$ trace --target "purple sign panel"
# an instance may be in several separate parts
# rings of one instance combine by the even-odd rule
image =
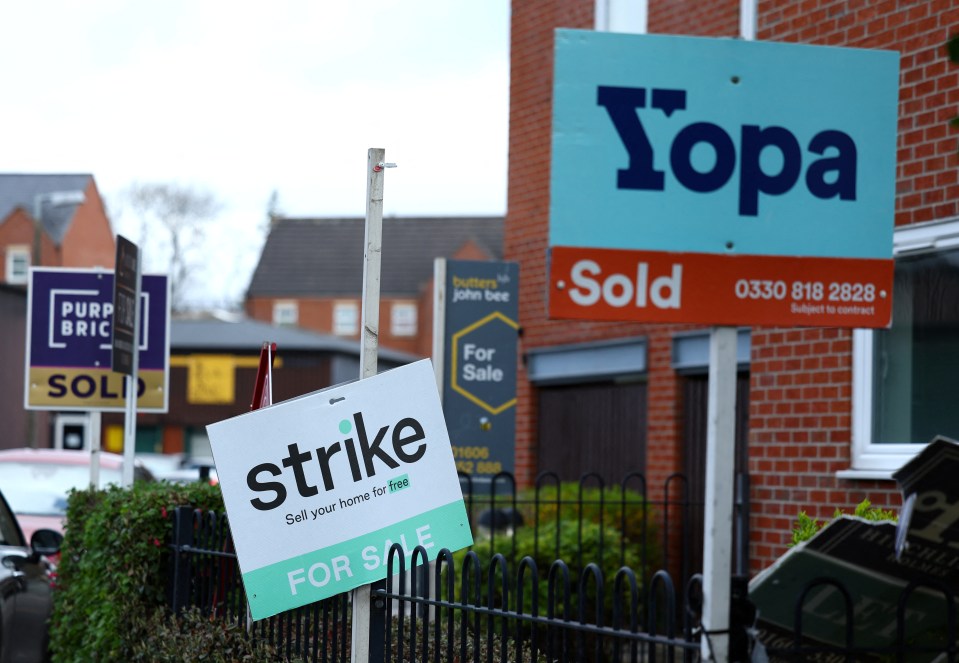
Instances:
[[[111,371],[114,275],[112,271],[33,268],[28,295],[28,319],[26,361],[25,407],[29,409],[124,411],[124,375]],[[162,275],[143,275],[141,283],[138,394],[138,411],[166,412],[168,407],[169,309],[168,279]]]

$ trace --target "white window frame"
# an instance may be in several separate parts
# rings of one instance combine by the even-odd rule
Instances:
[[[29,279],[29,269],[31,265],[31,255],[29,246],[12,245],[7,247],[6,251],[5,266],[5,281],[9,284],[15,284],[19,285],[26,284]],[[14,268],[18,260],[23,262],[25,268],[22,274],[17,274]]]
[[[294,326],[298,324],[298,302],[295,300],[277,300],[273,302],[272,319],[274,325],[292,325]]]
[[[923,444],[904,444],[872,443],[873,387],[873,352],[874,334],[873,330],[857,329],[853,334],[852,442],[852,469],[838,474],[845,478],[887,478],[922,449]],[[897,228],[894,233],[894,258],[936,252],[959,247],[959,217],[945,220],[912,225]]]
[[[359,307],[358,302],[351,300],[335,301],[333,305],[332,318],[332,334],[339,336],[355,336],[359,331]],[[340,312],[350,310],[352,314],[351,325],[347,328],[343,323]]]
[[[396,337],[415,337],[418,332],[418,309],[416,301],[396,301],[391,304],[390,313],[390,335]],[[412,312],[410,313],[400,313],[402,312]]]

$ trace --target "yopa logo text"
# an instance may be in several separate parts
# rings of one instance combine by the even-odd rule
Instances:
[[[837,129],[823,128],[804,145],[788,127],[745,124],[730,131],[714,123],[702,120],[682,125],[683,114],[687,106],[687,90],[597,86],[597,104],[605,108],[629,157],[628,167],[617,171],[617,189],[663,191],[673,184],[666,176],[668,170],[677,184],[691,191],[707,194],[719,190],[731,180],[738,167],[738,213],[742,216],[758,216],[760,195],[776,196],[787,193],[799,184],[801,177],[810,194],[820,199],[856,200],[857,147],[850,135]],[[643,119],[654,111],[663,113],[676,130],[668,147],[668,159],[657,158],[656,149],[666,146],[652,144]],[[694,153],[702,153],[701,144],[712,153],[712,158],[697,158]],[[803,177],[803,149],[809,154]],[[657,170],[656,163],[668,164],[668,169]]]
[[[320,490],[330,491],[335,488],[335,476],[341,476],[347,466],[353,483],[375,476],[379,469],[397,469],[401,463],[412,464],[421,459],[426,451],[426,437],[422,424],[412,416],[404,418],[393,424],[391,434],[389,425],[382,426],[370,439],[362,413],[357,413],[339,423],[339,432],[346,437],[326,445],[304,450],[295,442],[288,444],[288,455],[276,463],[261,463],[250,469],[247,475],[247,486],[254,492],[267,494],[250,499],[253,507],[264,512],[282,506],[287,497],[288,486],[284,481],[286,468],[291,470],[296,491],[305,498],[317,495]],[[282,480],[269,480],[278,477]]]

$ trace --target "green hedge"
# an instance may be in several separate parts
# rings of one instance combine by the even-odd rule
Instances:
[[[130,489],[115,488],[73,491],[68,499],[67,524],[58,572],[51,623],[51,649],[55,663],[84,662],[98,660],[120,661],[175,660],[180,659],[134,657],[134,647],[151,638],[151,627],[155,629],[156,611],[165,611],[170,551],[167,545],[172,531],[173,509],[177,506],[192,505],[198,508],[223,511],[223,503],[219,488],[202,483],[179,485],[164,483],[137,483]]]
[[[565,527],[581,520],[599,524],[601,518],[604,526],[622,530],[621,534],[634,545],[642,544],[644,536],[649,543],[657,539],[656,517],[652,506],[647,503],[641,493],[614,485],[604,487],[582,486],[577,482],[561,482],[559,486],[547,485],[537,490],[530,488],[522,490],[517,494],[517,505],[527,525],[535,525],[537,521],[541,526],[551,521],[561,521]],[[538,492],[538,505],[535,500]]]
[[[187,485],[137,483],[132,489],[81,490],[69,494],[66,535],[61,552],[51,629],[51,647],[55,663],[78,663],[96,660],[149,662],[154,661],[273,661],[276,654],[264,643],[251,642],[243,630],[190,612],[178,619],[171,616],[167,607],[167,587],[170,580],[170,547],[174,508],[185,505],[222,512],[224,508],[219,488],[201,483]],[[619,489],[604,494],[603,527],[599,527],[599,506],[588,504],[581,509],[571,503],[579,499],[578,485],[563,485],[560,491],[563,503],[557,515],[554,491],[545,491],[539,510],[539,546],[534,555],[533,527],[536,517],[529,502],[523,505],[527,525],[515,531],[517,561],[528,555],[536,558],[543,578],[553,560],[558,528],[560,556],[571,564],[571,579],[574,592],[580,571],[575,562],[581,551],[584,564],[598,559],[601,529],[604,552],[603,577],[610,584],[619,566],[619,549],[622,535],[618,530]],[[626,499],[640,504],[630,506],[626,531],[626,564],[639,573],[643,517],[640,495],[631,492]],[[649,531],[647,568],[656,568],[657,536]],[[486,571],[491,554],[480,536],[475,547]],[[512,549],[512,537],[497,534],[497,550]],[[583,492],[584,502],[598,502],[598,488]],[[545,611],[545,582],[540,583],[540,611]],[[457,554],[456,575],[460,576],[463,552]],[[650,524],[656,520],[651,512],[646,515]],[[609,585],[606,594],[608,604],[612,589]],[[582,551],[578,543],[582,526]]]
[[[165,610],[156,610],[143,621],[144,629],[139,629],[143,634],[142,639],[128,643],[132,649],[132,656],[125,660],[137,662],[153,662],[255,663],[274,663],[282,659],[276,648],[264,642],[252,642],[242,627],[203,615],[195,608],[187,610],[179,619]]]

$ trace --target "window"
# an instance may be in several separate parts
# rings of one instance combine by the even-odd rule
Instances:
[[[343,336],[352,336],[358,333],[359,321],[358,308],[358,304],[353,301],[334,302],[333,315],[333,334]]]
[[[857,330],[854,334],[853,424],[853,470],[890,472],[898,469],[938,434],[959,439],[959,408],[955,408],[955,386],[959,377],[959,221],[905,227],[895,232],[896,265],[893,298],[893,323],[889,330]]]
[[[273,312],[272,316],[273,324],[280,325],[296,325],[298,322],[298,302],[289,300],[278,300],[273,303]]]
[[[415,303],[411,302],[394,302],[391,307],[390,330],[391,335],[396,337],[409,336],[415,336],[417,333],[417,307]]]
[[[6,282],[12,284],[26,284],[28,280],[30,263],[30,252],[29,247],[23,246],[11,246],[7,248],[5,278]]]

